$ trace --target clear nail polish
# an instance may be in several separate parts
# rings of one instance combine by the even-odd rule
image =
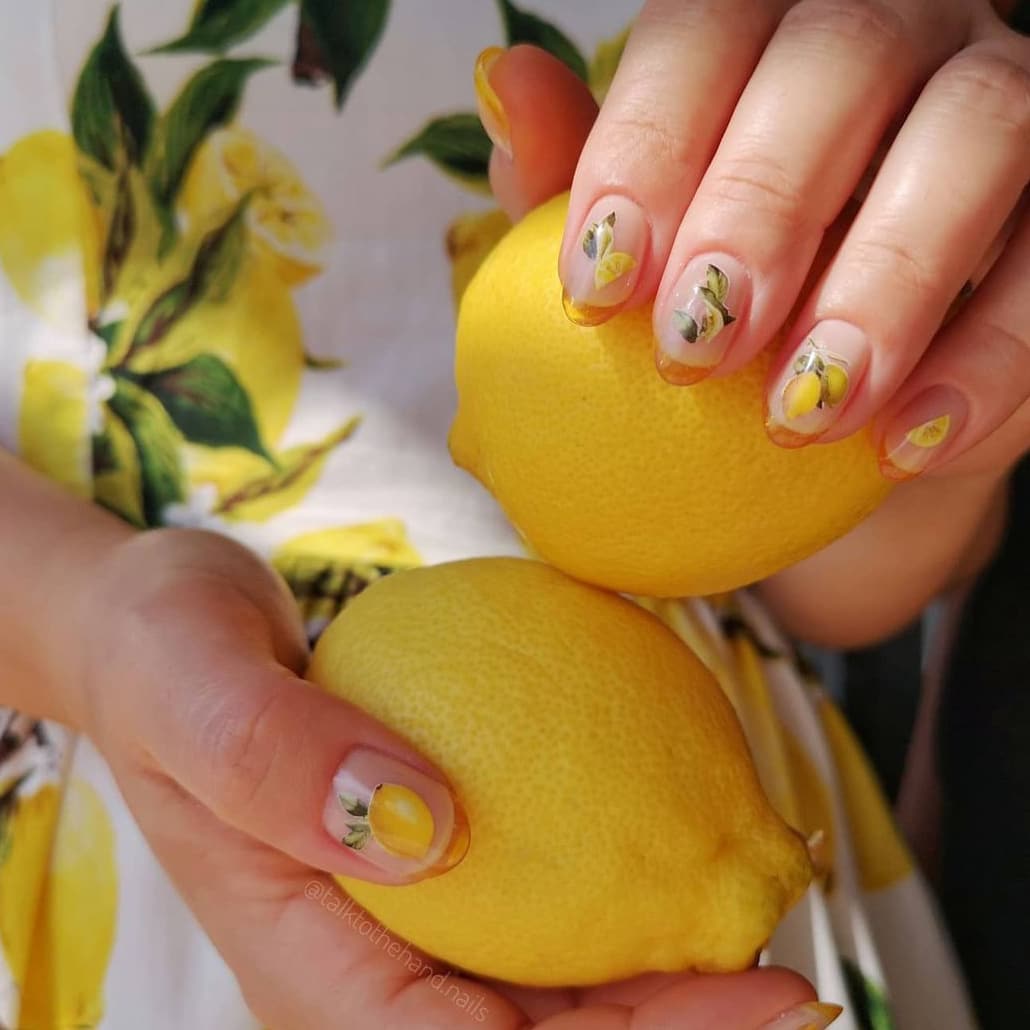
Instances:
[[[758,1030],[826,1030],[841,1014],[844,1010],[840,1005],[817,1002],[806,1002],[781,1014],[771,1021],[762,1025]]]
[[[960,392],[952,386],[941,385],[931,388],[918,396],[891,420],[881,440],[880,459],[881,471],[887,478],[900,481],[913,478],[940,460],[964,425],[968,414],[968,403]]]
[[[837,320],[827,320],[817,324],[806,337],[775,379],[767,396],[766,428],[771,438],[781,447],[798,447],[812,442],[824,433],[839,417],[869,365],[869,347],[865,333],[849,323]]]
[[[749,275],[737,260],[725,254],[706,254],[693,259],[684,268],[656,323],[656,365],[663,378],[676,385],[689,385],[707,377],[723,359],[747,306],[750,293]]]
[[[650,231],[644,213],[633,201],[621,196],[611,196],[598,201],[590,209],[574,245],[561,262],[559,272],[563,287],[563,307],[569,319],[579,325],[599,325],[611,317],[633,292],[649,245]]]
[[[366,748],[354,748],[335,773],[323,815],[324,826],[332,837],[364,860],[403,881],[415,880],[444,871],[460,861],[468,847],[469,835],[467,819],[448,786],[424,772],[379,751]]]
[[[481,52],[476,61],[474,71],[474,83],[479,117],[488,136],[493,144],[501,150],[510,160],[513,156],[509,120],[503,105],[490,80],[491,69],[506,52],[502,47],[489,47]]]

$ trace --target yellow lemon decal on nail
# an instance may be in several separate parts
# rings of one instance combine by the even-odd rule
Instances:
[[[595,268],[595,284],[598,288],[602,288],[634,268],[636,264],[635,258],[626,252],[610,252],[599,260]]]
[[[394,855],[420,860],[427,854],[432,843],[435,832],[433,816],[425,802],[415,792],[404,786],[395,784],[381,784],[374,791],[369,804],[368,821],[374,839],[385,850]]]
[[[825,371],[825,375],[823,397],[824,401],[832,407],[837,405],[843,400],[848,390],[849,380],[847,372],[844,368],[834,364],[827,364]]]
[[[784,390],[783,402],[784,410],[787,418],[792,420],[808,414],[815,410],[819,404],[822,394],[822,383],[818,374],[812,370],[797,376],[788,383]]]
[[[945,414],[922,424],[911,430],[906,437],[907,441],[913,445],[922,448],[931,448],[940,444],[946,437],[950,429],[950,415]]]

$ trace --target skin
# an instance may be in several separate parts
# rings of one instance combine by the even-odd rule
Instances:
[[[135,818],[187,903],[237,976],[248,1002],[264,1024],[302,1029],[346,1025],[348,1012],[360,1008],[370,1026],[454,1028],[466,1016],[440,993],[304,893],[313,879],[328,889],[326,872],[372,875],[320,831],[320,809],[333,770],[352,744],[372,744],[419,763],[385,728],[299,679],[307,654],[296,614],[274,572],[232,542],[196,531],[156,531],[143,536],[45,482],[0,451],[0,666],[0,703],[61,721],[91,736],[107,759]],[[649,2],[601,118],[584,88],[551,57],[518,47],[496,62],[490,77],[510,119],[513,159],[495,151],[490,168],[497,196],[515,217],[572,184],[574,218],[604,189],[657,190],[653,255],[629,304],[662,297],[663,277],[708,217],[728,242],[740,221],[740,198],[697,191],[723,129],[746,83],[756,112],[774,83],[793,81],[791,68],[761,58],[787,4]],[[843,541],[761,587],[789,627],[830,643],[856,643],[898,627],[946,583],[974,572],[991,551],[1006,475],[1030,436],[1026,302],[1012,287],[1027,271],[1027,230],[1022,222],[977,297],[928,350],[935,312],[957,292],[963,261],[948,261],[909,304],[899,301],[907,345],[845,412],[854,425],[904,403],[904,391],[944,377],[969,386],[977,400],[974,417],[949,449],[944,467],[899,490],[877,516]],[[772,969],[721,977],[655,976],[584,991],[538,991],[450,979],[473,995],[483,995],[486,1029],[611,1030],[714,1026],[748,1030],[813,997],[810,986],[789,971]],[[990,143],[997,193],[975,245],[997,236],[999,217],[1025,184],[1025,50],[990,20],[984,4],[947,5],[952,47],[975,27],[977,43],[1012,72],[1003,79],[1023,136]],[[878,254],[866,279],[849,271],[864,253],[859,249],[806,300],[863,318],[892,270],[890,253]],[[821,229],[853,184],[834,180],[819,197],[818,214],[792,213],[807,226],[803,244],[783,266],[780,292],[798,290]],[[760,185],[745,196],[760,255],[777,268],[776,232],[791,221],[760,201],[780,202]],[[887,99],[873,111],[860,111],[861,131],[841,180],[857,175],[891,112]],[[931,171],[953,157],[915,124],[903,152]],[[714,75],[708,48],[737,79],[703,114],[691,96],[713,95],[696,76]],[[787,314],[770,304],[749,340],[728,359],[740,363]],[[902,159],[887,159],[878,218],[907,206],[890,203]],[[910,76],[926,78],[951,57],[946,45],[905,66]],[[919,48],[919,5],[908,3],[899,45]],[[927,224],[903,222],[893,238],[897,255]],[[850,589],[830,592],[812,586],[846,575]],[[660,193],[665,182],[678,182],[680,210]],[[977,97],[995,95],[971,72],[965,81]],[[829,73],[819,84],[847,92],[824,53]],[[847,296],[851,281],[871,283],[865,294]],[[895,100],[904,92],[900,72],[890,80]],[[834,129],[832,110],[817,123],[820,132]],[[961,233],[933,239],[949,250]],[[833,47],[833,32],[821,33],[819,46]],[[910,562],[901,582],[899,552]],[[1001,369],[1002,388],[987,396]],[[966,209],[959,228],[976,222]],[[767,138],[755,152],[769,158]]]

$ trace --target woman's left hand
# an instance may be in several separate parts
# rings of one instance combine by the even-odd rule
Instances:
[[[670,382],[686,384],[741,368],[790,320],[789,335],[771,369],[766,424],[774,441],[790,448],[840,438],[873,420],[884,475],[903,480],[927,471],[1004,474],[1030,440],[1030,218],[1021,202],[1030,176],[1030,40],[1007,28],[985,0],[648,0],[638,18],[599,116],[584,86],[551,57],[517,46],[484,71],[498,106],[480,104],[496,146],[491,179],[501,202],[515,215],[573,183],[560,271],[571,318],[593,324],[653,298],[657,369]],[[814,286],[807,287],[823,237],[856,194],[863,197],[857,216]],[[942,329],[948,311],[973,282],[977,291]]]

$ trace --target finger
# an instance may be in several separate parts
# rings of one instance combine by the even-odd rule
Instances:
[[[445,871],[462,859],[468,843],[468,828],[462,808],[444,775],[399,737],[366,714],[291,674],[262,649],[230,606],[235,602],[220,590],[205,598],[193,592],[189,614],[147,621],[162,628],[132,651],[137,668],[126,667],[123,674],[150,688],[140,690],[133,725],[140,727],[140,742],[152,761],[227,823],[315,867],[376,882],[406,882]]]
[[[736,0],[718,3],[649,0],[636,21],[609,92],[577,166],[559,264],[568,315],[579,324],[599,324],[625,306],[641,303],[654,295],[682,216],[715,149],[739,96],[785,4],[785,0]]]
[[[477,60],[474,78],[480,118],[495,147],[489,164],[492,193],[513,221],[569,187],[581,151],[597,113],[597,106],[586,84],[561,61],[537,47],[521,45],[508,50],[494,47],[483,51]]]
[[[266,1026],[310,1030],[352,1025],[349,1013],[362,1012],[362,1025],[454,1030],[466,1025],[495,1030],[513,1030],[525,1021],[513,1004],[486,986],[454,974],[390,932],[358,906],[327,876],[319,875],[219,822],[213,815],[170,783],[153,780],[145,784],[130,776],[120,783],[154,851],[203,927],[236,976],[249,1007]]]
[[[963,20],[948,14],[955,4],[930,5],[921,0],[843,5],[836,0],[804,0],[785,15],[744,92],[718,150],[684,218],[654,308],[658,371],[671,383],[690,384],[716,371],[731,372],[745,364],[783,325],[797,297],[822,237],[855,189],[889,125],[928,70],[960,45],[967,29]]]
[[[967,474],[1006,467],[1018,460],[1030,444],[1030,288],[1030,214],[1024,214],[1010,243],[981,286],[934,343],[923,360],[877,419],[881,451],[881,468],[890,479],[907,479],[933,468]],[[956,460],[985,444],[990,446],[978,461]]]
[[[1030,42],[1004,30],[1005,37],[973,44],[947,63],[927,85],[894,143],[855,222],[823,280],[802,311],[790,344],[773,370],[768,397],[768,425],[772,439],[788,447],[848,435],[870,420],[895,392],[920,359],[964,284],[972,277],[1017,203],[1030,177]]]

